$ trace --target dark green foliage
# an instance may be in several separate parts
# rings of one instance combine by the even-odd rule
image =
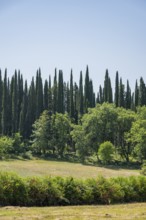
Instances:
[[[115,85],[115,97],[114,101],[117,108],[119,105],[119,74],[117,70],[116,74]]]
[[[79,111],[82,116],[84,112],[84,106],[83,93],[83,83],[82,74],[82,70],[80,73],[79,87]]]
[[[52,94],[51,81],[51,76],[49,76],[49,82],[48,95],[48,108],[49,112],[52,112],[53,108],[53,107],[52,104],[53,106],[52,99]]]
[[[53,178],[49,177],[39,178],[36,177],[22,178],[13,173],[8,173],[0,173],[0,206],[46,206],[69,205],[80,205],[103,204],[108,204],[132,202],[146,202],[146,177],[142,176],[136,177],[120,177],[107,179],[101,176],[95,179],[79,180],[71,177],[65,178],[57,177]]]
[[[63,78],[63,73],[60,69],[59,71],[58,86],[58,96],[57,94],[58,100],[57,98],[58,102],[57,101],[58,104],[57,109],[58,113],[64,113],[64,93]]]
[[[74,110],[75,110],[74,106],[73,93],[74,92],[73,89],[73,74],[71,69],[70,80],[70,116],[73,120],[74,116]]]
[[[58,94],[57,96],[58,92],[57,78],[57,70],[55,69],[54,81],[53,88],[53,113],[56,113],[58,106],[57,102],[58,98]]]
[[[47,110],[48,108],[48,98],[49,100],[48,93],[48,89],[49,89],[48,85],[48,81],[46,80],[45,79],[44,88],[44,93],[43,102],[43,106],[44,110]]]
[[[123,82],[122,84],[122,79],[120,78],[119,92],[119,107],[125,107],[125,90]]]
[[[36,77],[36,88],[34,88],[36,93],[36,119],[39,117],[43,110],[43,87],[41,75],[41,71],[40,68],[37,72]]]
[[[104,87],[103,92],[104,102],[107,102],[112,103],[113,101],[112,92],[111,81],[109,75],[108,70],[106,70],[104,83]]]

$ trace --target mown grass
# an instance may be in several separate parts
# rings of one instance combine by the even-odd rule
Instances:
[[[60,176],[64,177],[71,176],[76,178],[80,178],[84,179],[89,178],[95,178],[100,175],[104,176],[105,177],[111,177],[124,176],[139,175],[139,170],[133,169],[123,168],[111,166],[107,167],[102,167],[85,165],[77,163],[64,162],[60,161],[56,161],[38,160],[8,160],[6,161],[0,161],[0,170],[2,171],[15,172],[19,175],[26,177],[27,176],[43,176],[47,175],[52,176]]]
[[[0,208],[0,219],[5,220],[19,219],[24,220],[30,219],[33,220],[39,219],[48,220],[93,220],[97,219],[101,220],[110,219],[124,220],[129,219],[143,220],[146,219],[146,203],[135,203],[133,204],[116,205],[88,206],[81,206],[59,207],[34,207],[30,208],[18,207],[6,207]]]

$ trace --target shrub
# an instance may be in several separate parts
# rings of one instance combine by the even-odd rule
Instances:
[[[113,157],[113,156],[115,149],[112,143],[108,141],[107,141],[103,143],[99,146],[98,152],[98,156],[101,161],[106,164],[110,163],[112,161]]]
[[[95,204],[106,204],[126,202],[146,202],[146,177],[142,176],[136,177],[123,177],[113,178],[107,179],[101,176],[96,179],[79,180],[71,177],[66,178],[58,177],[53,178],[47,177],[42,178],[38,177],[21,178],[13,173],[5,173],[0,173],[0,206],[5,206],[9,205],[18,206],[43,206],[72,205]]]

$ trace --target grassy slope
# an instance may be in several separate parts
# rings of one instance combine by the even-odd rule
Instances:
[[[5,220],[18,219],[25,220],[29,219],[33,220],[37,219],[50,220],[91,220],[101,219],[99,220],[108,219],[114,219],[121,220],[132,219],[141,220],[146,219],[146,203],[137,203],[133,204],[118,205],[100,206],[85,206],[63,207],[44,207],[40,208],[32,207],[34,208],[13,207],[6,207],[0,208],[0,219]]]
[[[125,169],[123,169],[111,167],[106,168],[102,167],[90,166],[84,165],[77,163],[62,162],[56,161],[35,160],[9,160],[7,161],[0,161],[0,170],[3,171],[12,171],[17,173],[22,176],[41,176],[46,175],[57,176],[61,176],[65,177],[68,176],[72,176],[78,178],[94,178],[98,176],[98,175],[102,175],[106,177],[126,176],[135,175],[139,175],[139,170]]]

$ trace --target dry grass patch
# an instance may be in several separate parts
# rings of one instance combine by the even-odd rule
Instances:
[[[32,207],[34,208],[14,207],[6,207],[0,208],[0,219],[5,220],[19,220],[17,219],[26,220],[30,219],[33,220],[43,220],[95,220],[100,219],[98,220],[112,219],[123,220],[129,219],[142,220],[146,219],[146,203],[136,203],[134,204],[115,205],[90,206],[77,206],[71,207],[73,206],[63,207],[44,207],[40,208]]]
[[[139,175],[139,170],[123,169],[117,168],[108,168],[92,166],[83,165],[78,163],[63,162],[55,161],[35,160],[10,160],[6,161],[0,161],[0,170],[3,171],[11,171],[15,172],[20,175],[25,177],[26,176],[42,176],[46,175],[55,176],[60,176],[64,177],[71,176],[77,178],[83,178],[81,179],[90,178],[95,178],[99,175],[103,175],[105,177],[129,176],[132,175]]]

